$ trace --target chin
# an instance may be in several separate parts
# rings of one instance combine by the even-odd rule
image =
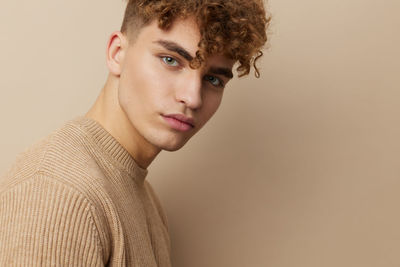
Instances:
[[[168,151],[173,152],[171,151],[176,151],[180,149],[186,144],[189,139],[173,138],[168,138],[162,139],[158,138],[152,142],[155,146],[162,150]]]
[[[171,152],[176,151],[182,148],[186,143],[187,142],[181,143],[176,143],[172,142],[170,143],[162,144],[159,148],[166,151],[170,151]]]

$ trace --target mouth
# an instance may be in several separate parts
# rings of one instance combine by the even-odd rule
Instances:
[[[180,114],[171,114],[169,115],[162,115],[162,116],[167,123],[168,123],[170,127],[176,130],[181,131],[183,132],[188,131],[195,127],[194,125],[194,121],[193,119]]]

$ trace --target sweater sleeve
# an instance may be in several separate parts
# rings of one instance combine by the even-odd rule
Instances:
[[[10,187],[4,192],[0,192],[0,266],[105,266],[97,230],[92,217],[92,206],[88,200],[73,188],[41,174],[37,175]]]

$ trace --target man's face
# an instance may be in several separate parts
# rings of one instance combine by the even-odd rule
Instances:
[[[121,68],[118,96],[120,105],[130,121],[135,130],[144,140],[157,148],[172,151],[179,149],[211,118],[220,105],[225,85],[232,77],[232,68],[234,61],[220,55],[211,56],[198,70],[190,68],[189,61],[198,49],[197,45],[200,39],[200,34],[196,23],[191,19],[177,20],[168,31],[161,30],[155,21],[141,29],[135,40],[126,48]]]

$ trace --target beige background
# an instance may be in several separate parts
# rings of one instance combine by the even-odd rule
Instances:
[[[251,77],[234,81],[227,90],[221,109],[208,125],[179,152],[163,152],[151,167],[149,177],[159,195],[169,218],[172,238],[174,267],[261,266],[285,267],[358,266],[400,266],[400,163],[400,98],[400,36],[400,2],[396,0],[361,0],[331,1],[309,0],[271,0],[269,5],[274,18],[271,29],[271,46],[262,62],[262,79]],[[1,138],[0,171],[4,171],[18,153],[74,116],[85,113],[93,103],[106,77],[104,54],[108,34],[120,26],[124,5],[121,1],[69,0],[16,1],[0,0],[0,86],[1,90],[0,105]]]

